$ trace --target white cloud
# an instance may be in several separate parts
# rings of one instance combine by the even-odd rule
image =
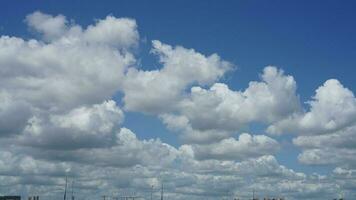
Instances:
[[[231,64],[225,61],[221,60],[219,56],[215,54],[209,56],[205,56],[192,49],[187,49],[180,46],[173,47],[156,40],[152,42],[153,46],[152,52],[158,56],[160,62],[163,66],[160,70],[144,71],[132,68],[128,70],[127,76],[124,83],[124,89],[123,87],[125,108],[132,111],[137,111],[149,113],[159,113],[171,110],[175,108],[177,103],[181,100],[185,89],[192,84],[198,84],[202,85],[209,84],[213,82],[224,75],[225,72],[231,69]]]
[[[356,148],[356,126],[352,126],[330,134],[317,135],[307,136],[299,136],[293,139],[293,143],[298,146],[304,148],[349,148],[351,149]]]
[[[249,86],[244,92],[230,90],[227,85],[220,83],[216,83],[208,90],[198,87],[191,88],[191,97],[183,102],[181,108],[182,114],[188,118],[193,128],[202,130],[207,129],[233,130],[235,131],[240,129],[248,123],[257,121],[262,122],[272,122],[283,118],[300,110],[299,100],[296,94],[296,84],[293,77],[285,75],[283,71],[273,67],[266,67],[261,76],[263,82],[250,82]]]
[[[181,115],[167,114],[163,114],[159,117],[168,128],[169,129],[175,132],[178,132],[179,134],[180,139],[185,143],[192,144],[206,144],[215,142],[231,136],[232,132],[230,131],[219,130],[217,129],[203,130],[193,129],[189,123],[188,117]]]
[[[215,174],[236,175],[242,177],[248,178],[265,177],[287,177],[290,179],[302,179],[306,178],[306,175],[302,173],[298,173],[284,166],[279,164],[276,158],[272,155],[266,155],[248,158],[241,161],[227,160],[223,160],[211,159],[201,160],[195,159],[194,148],[190,145],[182,145],[179,149],[180,155],[179,157],[181,165],[179,169],[188,172],[192,173],[207,174]]]
[[[31,109],[29,105],[25,102],[21,100],[14,99],[9,93],[0,91],[0,137],[2,136],[6,136],[10,135],[17,134],[25,127],[27,120],[31,115]]]
[[[100,135],[100,132],[95,135],[77,130],[56,130],[51,133],[45,133],[41,135],[24,136],[21,140],[22,143],[26,144],[21,151],[26,151],[34,157],[38,159],[42,159],[57,162],[69,162],[102,167],[133,167],[137,165],[156,167],[163,168],[172,165],[178,154],[178,150],[171,146],[162,142],[158,139],[139,140],[133,132],[127,128],[115,129],[115,130],[106,135]]]
[[[95,25],[91,25],[87,27],[87,28],[83,34],[84,39],[87,41],[116,47],[121,49],[124,48],[128,49],[134,47],[138,45],[139,35],[137,29],[137,25],[135,20],[127,18],[116,18],[112,16],[107,16],[106,18],[98,21]]]
[[[301,163],[309,165],[332,165],[352,167],[356,166],[356,160],[354,159],[356,142],[354,138],[356,133],[356,99],[353,92],[343,86],[338,80],[330,79],[317,89],[315,95],[309,103],[310,107],[309,111],[292,115],[270,126],[267,130],[271,133],[297,133],[299,136],[293,139],[293,143],[301,148],[303,152],[297,157]]]
[[[299,99],[296,93],[296,83],[293,77],[285,74],[282,70],[279,70],[275,67],[266,67],[261,76],[262,82],[250,82],[249,87],[243,91],[234,91],[228,88],[227,84],[219,83],[215,83],[208,90],[198,86],[191,88],[191,93],[184,98],[178,105],[176,111],[169,114],[161,114],[160,117],[164,123],[168,128],[181,134],[180,136],[185,143],[210,143],[230,137],[232,134],[242,130],[248,126],[251,122],[268,123],[278,121],[295,113],[299,113],[301,109]]]
[[[44,161],[36,160],[29,156],[25,155],[17,155],[11,152],[7,151],[0,151],[0,174],[5,174],[8,176],[24,176],[29,175],[33,176],[37,175],[42,176],[65,176],[65,170],[71,166],[65,163],[52,163]]]
[[[293,139],[293,143],[298,146],[303,150],[298,158],[300,162],[310,165],[317,165],[324,164],[355,168],[356,164],[356,159],[354,158],[356,153],[356,126],[351,126],[330,134],[317,135],[299,136]]]
[[[251,135],[247,133],[242,133],[238,139],[230,138],[224,139],[216,143],[209,144],[205,145],[194,145],[192,146],[194,153],[195,158],[201,160],[209,159],[222,160],[245,160],[249,158],[258,157],[264,155],[274,154],[279,148],[279,145],[277,141],[264,135]]]
[[[114,141],[115,132],[119,130],[120,124],[123,120],[123,112],[116,105],[115,101],[106,101],[101,104],[95,104],[91,106],[85,106],[73,109],[67,113],[58,115],[54,114],[37,116],[32,117],[29,121],[22,134],[18,137],[19,143],[29,146],[46,148],[47,149],[73,149],[87,147],[111,146]]]
[[[328,197],[338,189],[343,189],[349,197],[354,196],[355,187],[354,176],[355,156],[354,139],[355,99],[353,93],[334,80],[330,80],[317,90],[309,112],[303,112],[300,107],[294,78],[275,67],[266,67],[261,75],[261,81],[252,81],[244,91],[232,91],[226,84],[216,83],[233,66],[215,54],[208,56],[180,46],[171,46],[154,40],[152,52],[157,55],[162,66],[159,70],[145,71],[133,67],[135,60],[132,51],[138,46],[139,36],[135,20],[111,16],[97,20],[95,24],[83,27],[61,15],[53,16],[38,12],[26,16],[27,25],[41,37],[36,40],[5,36],[0,36],[0,146],[0,194],[8,193],[41,194],[44,199],[56,199],[63,194],[64,177],[66,173],[76,181],[77,199],[96,199],[103,195],[117,193],[122,194],[135,193],[144,197],[154,184],[156,198],[158,188],[163,181],[166,196],[172,200],[215,198],[230,195],[250,196],[250,192],[254,188],[259,190],[259,195],[278,194],[293,199],[315,199]],[[313,136],[301,136],[293,140],[294,144],[302,148],[303,152],[299,157],[300,161],[307,164],[333,164],[338,165],[331,176],[307,175],[282,166],[273,155],[279,148],[278,141],[264,135],[242,134],[236,139],[232,136],[253,122],[271,124],[283,131],[284,118],[298,124],[287,128],[313,133]],[[123,92],[123,102],[126,110],[157,114],[170,130],[178,132],[185,145],[175,147],[158,139],[142,139],[129,129],[122,127],[124,113],[111,98],[119,91]]]
[[[293,139],[293,143],[302,149],[301,153],[298,157],[299,162],[308,165],[329,165],[343,167],[354,169],[356,165],[355,155],[356,153],[355,147],[356,143],[354,139],[355,137],[356,107],[356,100],[352,91],[342,86],[340,82],[334,79],[330,79],[317,89],[312,101],[308,102],[311,106],[308,112],[294,114],[270,126],[267,130],[271,133],[281,133],[288,132],[297,133],[299,136]],[[339,187],[349,190],[344,181],[337,181]]]
[[[298,156],[298,160],[302,163],[310,165],[338,165],[350,167],[354,167],[356,166],[355,149],[331,148],[323,148],[321,149],[309,149],[305,150]]]
[[[300,134],[316,135],[321,134],[331,133],[356,123],[356,99],[352,91],[346,88],[336,79],[330,79],[317,89],[312,101],[308,102],[310,105],[310,110],[302,114],[297,114],[289,117],[269,127],[268,132],[278,134],[285,132],[296,132]]]
[[[67,21],[65,16],[61,15],[58,15],[54,17],[50,15],[42,13],[38,11],[26,16],[26,21],[29,27],[42,34],[46,40],[50,40],[58,38],[62,36],[67,30],[68,21]]]
[[[127,18],[117,18],[110,16],[85,29],[73,23],[69,23],[63,15],[53,16],[38,12],[26,16],[26,21],[33,30],[43,35],[45,42],[33,39],[25,40],[21,38],[5,36],[0,36],[0,108],[1,112],[0,116],[7,115],[0,120],[0,135],[19,134],[31,117],[35,120],[39,116],[65,113],[72,109],[85,105],[97,104],[112,97],[121,87],[125,72],[136,61],[129,50],[137,45],[139,37],[135,21]]]
[[[59,38],[48,43],[44,43],[33,39],[26,41],[20,38],[4,36],[0,37],[0,61],[1,69],[0,78],[1,90],[10,93],[14,98],[21,99],[37,107],[49,109],[55,109],[72,108],[80,104],[93,103],[98,103],[110,97],[118,91],[126,69],[135,62],[133,55],[128,52],[123,52],[111,46],[116,41],[116,46],[121,44],[125,37],[132,38],[127,43],[123,43],[121,47],[125,48],[136,44],[133,38],[138,39],[135,21],[127,19],[118,19],[113,17],[109,17],[90,27],[90,31],[94,29],[98,31],[112,23],[113,28],[120,27],[115,31],[121,33],[121,29],[128,29],[122,34],[125,36],[114,36],[109,42],[105,40],[101,41],[100,37],[92,40],[88,39],[82,39],[88,30],[76,34],[72,34],[69,29],[74,27],[65,27],[66,34],[60,34]],[[51,28],[47,28],[46,24],[49,19],[48,25],[53,20],[57,20],[58,17],[52,17],[38,12],[28,16],[28,20],[34,25],[42,27],[39,31],[43,31],[47,34],[47,30],[54,30]],[[99,41],[104,45],[97,45]],[[36,20],[29,20],[36,17]]]
[[[64,128],[74,128],[89,134],[94,133],[110,133],[117,125],[122,123],[124,115],[122,111],[117,107],[115,101],[109,100],[111,101],[106,101],[101,104],[94,105],[91,107],[83,107],[77,108],[64,115],[52,115],[50,121],[59,127]]]
[[[84,29],[80,26],[73,23],[68,22],[65,16],[62,15],[52,16],[38,11],[26,16],[26,21],[29,27],[41,34],[46,41],[51,42],[56,42],[57,40],[62,43],[76,42],[80,41],[98,45],[104,45],[121,49],[128,49],[137,46],[139,38],[136,21],[128,18],[117,18],[113,16],[108,16],[104,19],[97,20],[96,25],[90,25]]]
[[[190,156],[189,150],[182,148],[178,151],[166,144],[161,144],[156,140],[138,140],[133,132],[124,128],[117,136],[118,146],[107,150],[101,149],[95,149],[89,151],[83,151],[79,154],[74,153],[77,157],[72,162],[53,164],[54,159],[50,161],[51,165],[29,158],[24,158],[22,164],[16,163],[19,168],[12,168],[12,173],[29,174],[31,178],[25,176],[14,180],[12,187],[23,184],[27,185],[26,190],[41,191],[44,197],[50,196],[49,190],[59,189],[58,193],[52,193],[52,199],[62,194],[63,180],[63,174],[69,166],[76,182],[76,197],[96,197],[116,191],[120,193],[129,193],[136,190],[138,195],[145,195],[145,191],[149,191],[151,184],[155,185],[154,192],[159,188],[161,179],[164,181],[165,195],[177,200],[189,197],[195,199],[203,197],[219,197],[224,196],[228,193],[242,196],[249,195],[252,188],[258,189],[258,195],[272,195],[278,190],[278,194],[296,200],[304,192],[303,197],[307,199],[316,199],[313,195],[317,190],[321,195],[328,194],[330,183],[314,183],[313,179],[302,173],[298,173],[279,164],[275,157],[269,155],[240,162],[212,160],[199,161]],[[135,167],[128,167],[122,164],[128,163],[124,159],[139,161]],[[101,167],[96,167],[92,165],[101,165]],[[4,173],[10,172],[3,169]],[[156,198],[157,193],[153,194]]]
[[[82,151],[84,159],[90,159],[90,163],[94,163],[95,161],[99,161],[98,164],[102,162],[107,165],[115,165],[119,166],[126,165],[125,161],[132,165],[136,165],[139,164],[145,166],[156,166],[163,167],[171,164],[176,158],[178,152],[175,148],[167,144],[163,143],[158,139],[143,140],[139,140],[136,136],[130,129],[123,128],[116,134],[116,145],[108,149],[95,149],[88,151]],[[78,159],[79,161],[81,154],[79,154]]]

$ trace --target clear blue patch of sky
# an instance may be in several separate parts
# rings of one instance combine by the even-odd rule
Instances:
[[[125,111],[125,119],[122,126],[128,128],[136,134],[139,139],[160,139],[162,142],[167,143],[175,147],[179,147],[181,144],[177,134],[168,130],[163,124],[159,118],[154,115],[150,114],[144,114],[136,112],[131,112]],[[123,93],[118,93],[113,96],[113,100],[117,102],[117,105],[124,109],[122,101]]]

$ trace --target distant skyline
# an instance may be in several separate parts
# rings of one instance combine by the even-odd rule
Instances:
[[[152,186],[154,199],[159,199],[161,184],[165,189],[165,199],[193,199],[250,198],[254,189],[258,197],[282,197],[293,200],[301,199],[320,200],[341,197],[352,199],[356,197],[356,100],[355,96],[356,74],[356,18],[354,1],[202,1],[68,1],[31,1],[4,1],[0,7],[0,195],[36,195],[49,200],[63,198],[65,177],[75,181],[76,199],[97,199],[106,196],[138,195],[150,198]]]

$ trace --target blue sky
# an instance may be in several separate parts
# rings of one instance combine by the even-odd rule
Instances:
[[[138,47],[133,52],[140,70],[150,71],[162,68],[162,63],[158,62],[158,56],[149,52],[152,48],[151,40],[158,40],[165,44],[192,49],[206,56],[216,53],[224,60],[229,62],[234,66],[234,70],[228,71],[217,81],[226,84],[232,91],[243,91],[248,88],[250,81],[259,81],[265,67],[271,65],[283,70],[285,75],[292,75],[297,85],[297,95],[302,105],[304,112],[308,112],[310,106],[305,102],[312,101],[317,89],[330,79],[337,79],[342,85],[354,94],[356,82],[356,24],[355,1],[283,1],[279,0],[265,1],[192,1],[82,1],[30,1],[25,2],[15,1],[4,1],[0,7],[0,35],[7,35],[27,39],[34,38],[41,40],[41,33],[33,30],[26,26],[26,16],[37,11],[53,16],[61,15],[66,16],[69,24],[78,24],[84,28],[109,15],[119,18],[126,17],[136,20],[139,37]],[[136,134],[139,140],[158,138],[163,142],[178,148],[185,143],[179,138],[179,133],[169,130],[156,113],[147,113],[129,109],[124,111],[125,118],[121,125],[129,129]],[[299,128],[294,134],[271,135],[281,144],[281,149],[274,154],[279,163],[293,170],[302,172],[308,175],[315,173],[326,175],[330,174],[336,167],[342,166],[338,163],[324,164],[317,163],[309,164],[298,162],[298,157],[306,148],[294,145],[292,140],[305,129]],[[243,130],[251,133],[267,135],[266,129],[271,123],[257,122],[250,122]],[[117,91],[111,98],[116,101],[119,107],[124,107],[127,102],[123,99],[126,91]],[[346,123],[353,129],[354,121]],[[348,170],[353,170],[354,165],[350,164]],[[206,89],[210,87],[205,85],[200,87]],[[234,131],[240,135],[241,130]],[[340,126],[336,131],[345,128]],[[188,92],[191,88],[185,88]]]
[[[170,2],[160,1],[156,3],[136,1],[112,1],[98,2],[64,1],[60,4],[55,1],[30,1],[20,3],[16,1],[8,1],[1,9],[1,33],[22,36],[28,36],[28,32],[23,25],[23,19],[28,13],[38,10],[55,15],[60,13],[73,19],[79,24],[86,25],[91,24],[94,19],[99,19],[111,14],[116,16],[133,18],[137,20],[141,36],[149,41],[157,38],[169,44],[177,44],[195,49],[205,54],[218,53],[225,59],[231,61],[239,67],[238,72],[230,77],[232,87],[238,89],[246,86],[249,81],[257,78],[257,74],[265,65],[275,65],[281,67],[294,76],[299,83],[299,91],[303,99],[307,98],[313,94],[315,88],[327,79],[337,77],[350,89],[353,85],[353,77],[355,62],[355,24],[354,1],[344,1],[340,2],[332,1],[268,1],[227,1],[223,3],[216,1],[203,1],[199,2],[181,1]],[[147,66],[154,66],[154,59],[147,55],[148,46],[140,51],[143,55],[143,63],[147,63]],[[319,76],[310,76],[315,73]]]
[[[199,1],[195,2],[185,1],[157,1],[157,3],[134,1],[113,1],[97,2],[65,1],[59,4],[55,1],[30,1],[20,3],[16,1],[10,1],[2,6],[0,15],[1,33],[19,36],[32,37],[23,25],[23,19],[28,13],[39,10],[55,15],[60,13],[71,18],[78,24],[87,25],[92,23],[94,19],[100,19],[110,14],[121,17],[129,17],[137,20],[141,37],[145,40],[149,41],[157,38],[169,44],[177,44],[195,49],[205,54],[217,53],[227,60],[236,64],[238,68],[236,73],[230,75],[226,80],[233,89],[245,88],[250,80],[258,79],[258,74],[265,65],[274,65],[282,68],[287,72],[293,75],[299,83],[298,91],[301,95],[302,101],[308,99],[317,87],[326,80],[332,78],[339,78],[347,88],[352,88],[354,84],[355,48],[356,43],[354,1],[344,1],[340,2],[332,1],[274,1],[227,1],[223,3],[216,1]],[[148,54],[150,47],[142,43],[142,47],[139,51],[142,56],[142,62],[144,67],[149,69],[157,66],[154,57]]]

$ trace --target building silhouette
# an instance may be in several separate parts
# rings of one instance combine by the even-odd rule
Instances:
[[[0,196],[0,200],[21,200],[21,196]]]

